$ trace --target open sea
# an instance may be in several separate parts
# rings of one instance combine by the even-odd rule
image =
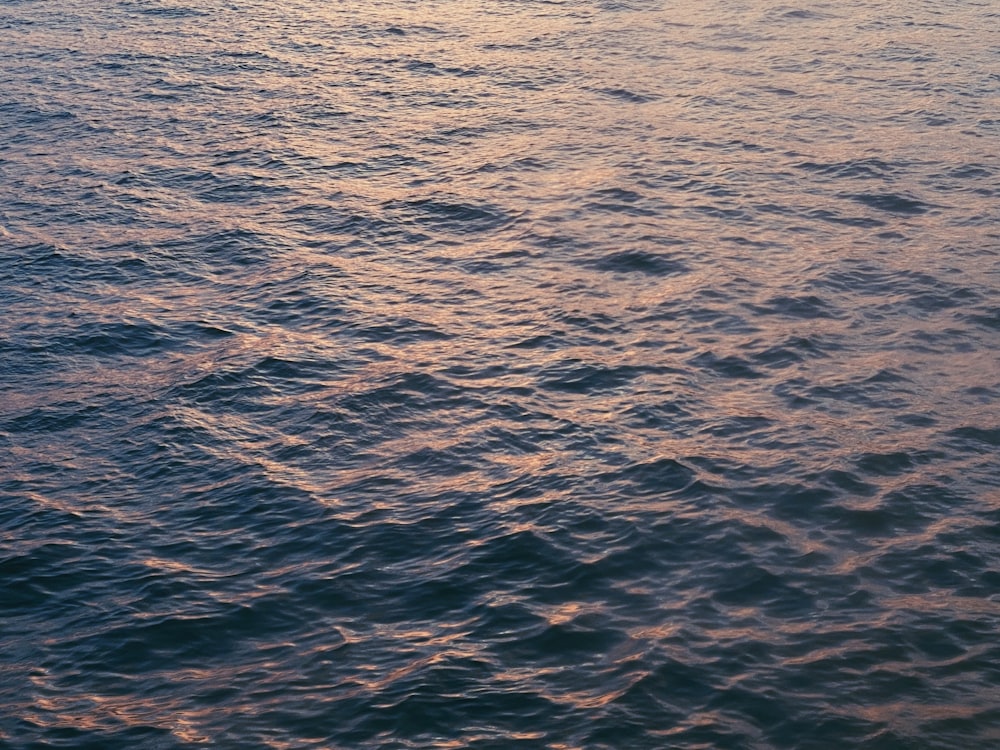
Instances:
[[[356,0],[0,0],[0,747],[121,749],[556,750],[983,750],[1000,747],[1000,12],[997,0]]]

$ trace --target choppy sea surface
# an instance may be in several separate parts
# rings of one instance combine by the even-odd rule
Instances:
[[[319,0],[0,0],[0,746],[16,748],[834,748],[1000,748],[1000,8],[989,0],[782,3],[775,0],[467,0],[323,2]]]

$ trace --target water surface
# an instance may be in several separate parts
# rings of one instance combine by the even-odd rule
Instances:
[[[180,748],[950,748],[1000,744],[1000,369],[996,354],[1000,329],[1000,12],[972,0],[844,3],[449,0],[423,2],[6,0],[0,4],[0,581],[0,742],[9,747]]]

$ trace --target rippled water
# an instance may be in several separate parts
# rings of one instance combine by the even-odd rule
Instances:
[[[979,748],[1000,743],[1000,288],[1000,12],[992,2],[937,0],[842,3],[460,0],[329,3],[318,0],[3,0],[0,4],[0,703],[0,744],[12,747],[177,748]]]

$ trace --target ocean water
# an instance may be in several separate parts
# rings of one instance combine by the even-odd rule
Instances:
[[[993,1],[586,0],[358,0],[0,0],[0,746],[15,748],[502,748],[939,749],[1000,747],[1000,8]]]

